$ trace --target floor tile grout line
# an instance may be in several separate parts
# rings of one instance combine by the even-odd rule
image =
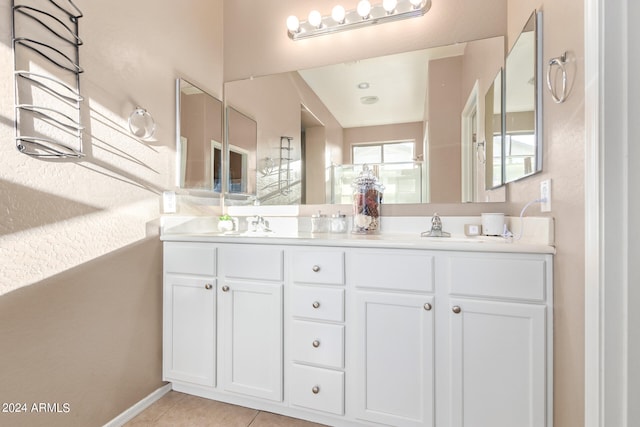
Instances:
[[[255,415],[248,425],[246,426],[249,427],[254,423],[254,422],[261,412],[262,411],[257,411]]]

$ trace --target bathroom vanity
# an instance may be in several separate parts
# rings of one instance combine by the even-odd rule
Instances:
[[[340,237],[250,237],[176,233],[164,235],[164,312],[163,377],[178,391],[336,426],[429,426],[518,427],[552,426],[553,246],[497,243],[344,235]]]

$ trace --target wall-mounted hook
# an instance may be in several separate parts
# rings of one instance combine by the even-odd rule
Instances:
[[[567,52],[564,52],[560,57],[556,57],[549,60],[547,71],[547,86],[555,103],[563,103],[566,99],[568,94],[567,91],[567,72],[565,66],[567,59]],[[557,91],[552,82],[552,72],[555,68],[554,67],[558,68],[562,75],[562,88],[561,93]]]

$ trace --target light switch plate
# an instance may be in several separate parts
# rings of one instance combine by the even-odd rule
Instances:
[[[540,199],[546,200],[541,203],[540,212],[551,212],[551,179],[547,179],[540,182]]]
[[[163,209],[163,213],[175,213],[177,209],[176,194],[174,191],[164,191],[163,194],[162,205]]]

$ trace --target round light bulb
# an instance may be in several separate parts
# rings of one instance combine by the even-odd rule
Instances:
[[[420,7],[422,5],[423,1],[424,0],[410,0],[410,2],[416,9]]]
[[[332,14],[331,15],[333,20],[338,23],[340,24],[344,23],[346,15],[346,12],[344,7],[340,5],[336,5],[332,10]]]
[[[397,5],[397,0],[383,0],[382,4],[385,11],[389,14],[391,14],[395,9]]]
[[[295,15],[294,17],[293,15],[288,17],[286,22],[287,28],[291,33],[294,33],[298,32],[299,28],[299,20]]]
[[[357,5],[357,11],[358,15],[362,17],[364,19],[368,18],[371,10],[371,5],[369,1],[367,0],[361,0]]]
[[[310,25],[316,28],[320,28],[322,24],[322,16],[319,11],[315,10],[313,10],[309,13],[308,17],[308,21]]]

